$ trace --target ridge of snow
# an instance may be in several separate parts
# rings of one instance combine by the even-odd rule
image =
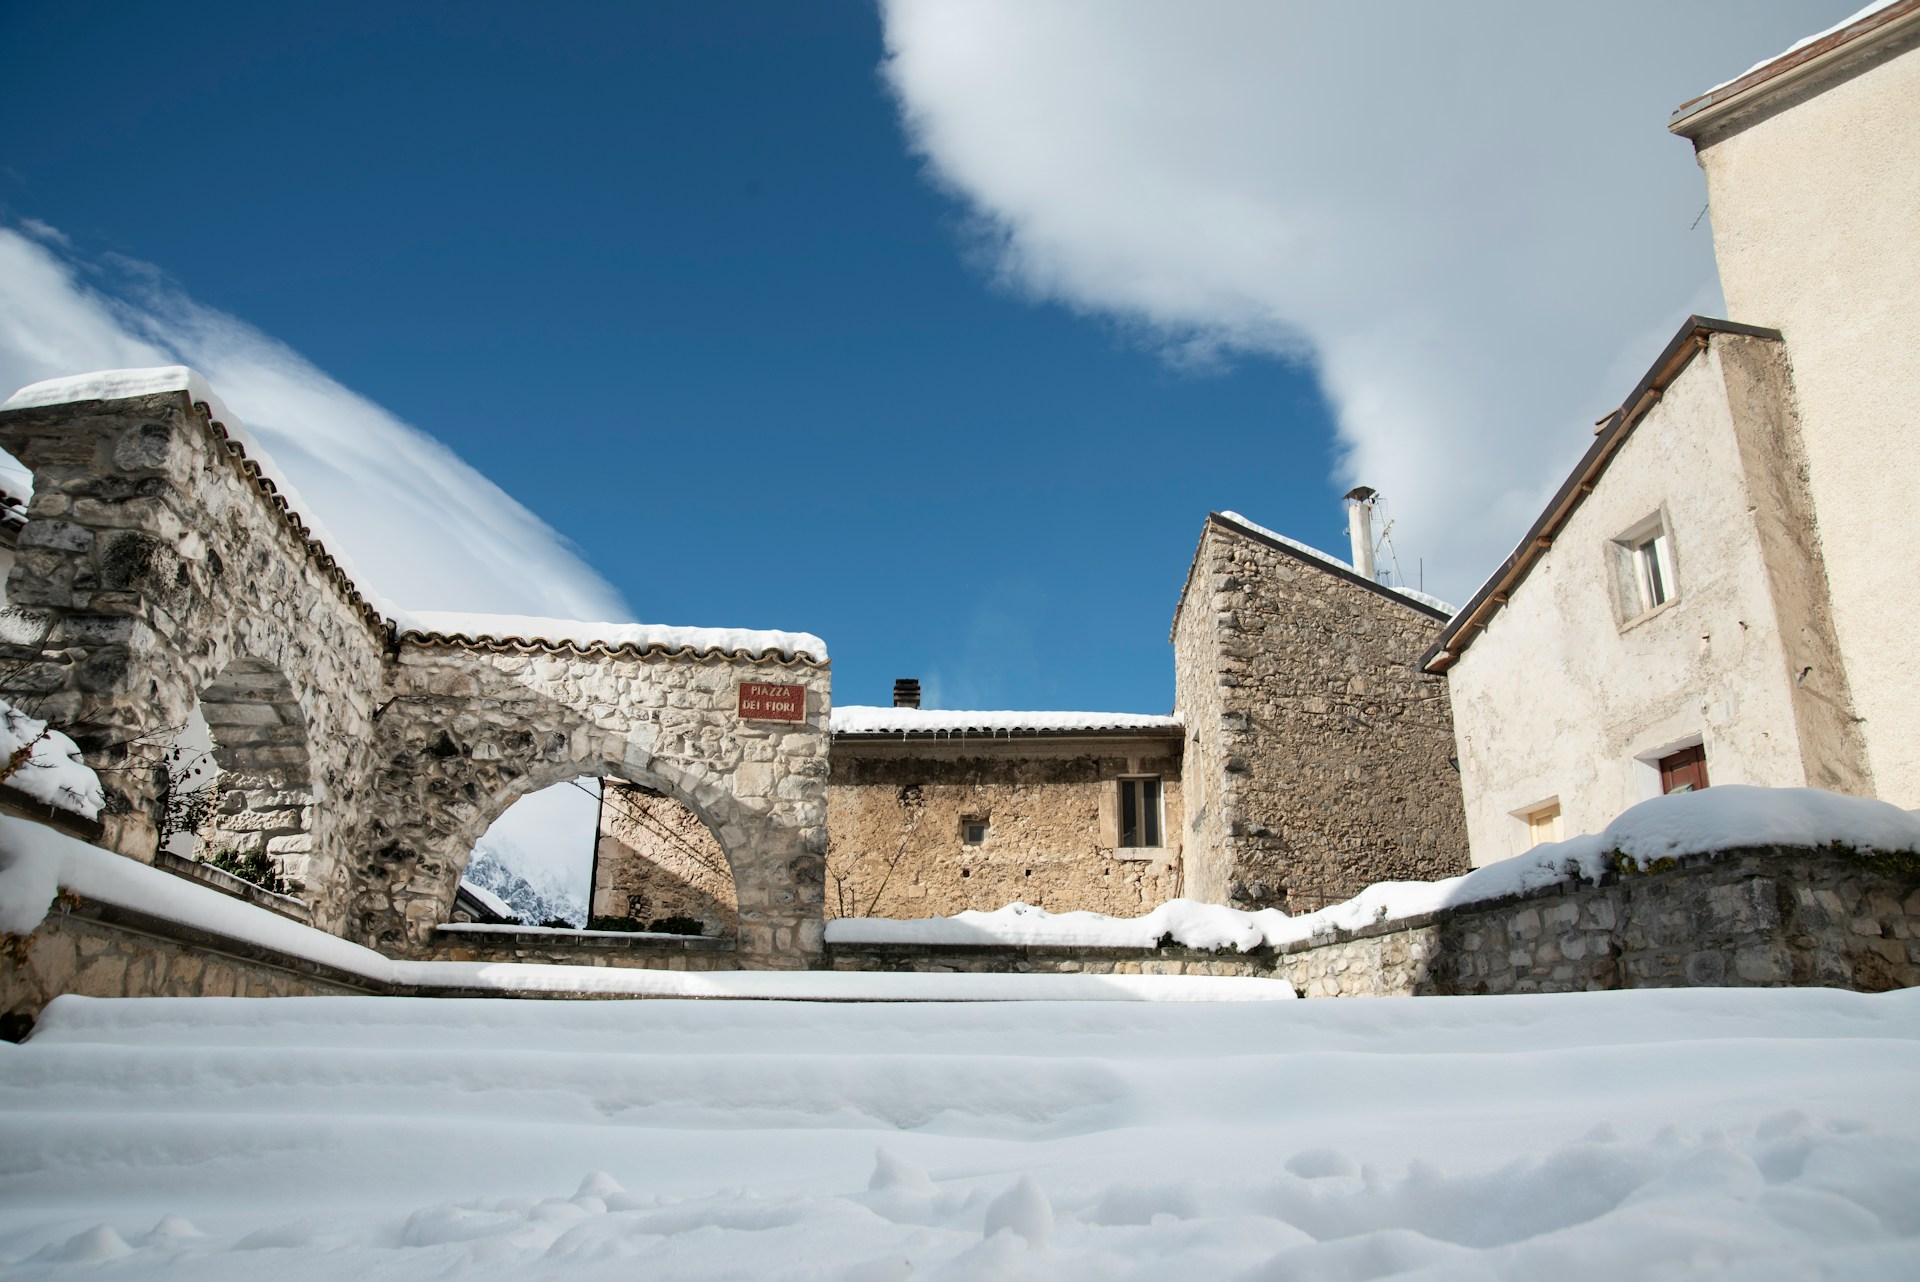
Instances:
[[[529,616],[459,612],[395,610],[391,618],[401,633],[436,634],[453,638],[540,641],[581,646],[600,644],[613,648],[630,645],[643,649],[655,646],[670,649],[775,652],[791,658],[804,654],[822,662],[829,658],[826,643],[815,634],[791,631],[578,621]]]
[[[15,754],[30,745],[29,753],[3,782],[48,805],[95,820],[106,800],[97,774],[85,764],[80,749],[68,735],[0,700],[0,763],[11,762]]]
[[[1311,913],[1291,917],[1274,909],[1247,912],[1178,898],[1138,918],[1118,918],[1091,912],[1050,913],[1018,902],[998,910],[910,920],[841,918],[826,924],[827,942],[1143,948],[1170,934],[1174,943],[1200,949],[1275,947],[1525,893],[1551,885],[1601,877],[1616,856],[1642,868],[1662,859],[1773,845],[1816,848],[1837,844],[1868,853],[1920,852],[1920,815],[1881,801],[1810,789],[1722,785],[1696,792],[1652,798],[1625,811],[1602,832],[1541,845],[1522,855],[1439,881],[1378,882],[1348,900]]]
[[[344,554],[343,549],[241,419],[225,406],[204,376],[187,366],[173,366],[100,371],[46,380],[22,387],[0,404],[0,410],[35,408],[94,400],[113,400],[183,391],[191,401],[207,403],[211,417],[219,422],[307,527],[310,538],[321,543],[366,602],[398,629],[480,639],[521,639],[587,646],[592,644],[658,646],[668,649],[775,651],[790,657],[805,653],[822,662],[829,657],[823,640],[805,632],[609,623],[481,613],[407,611],[371,589]]]
[[[1318,549],[1265,527],[1236,512],[1222,511],[1219,516],[1249,531],[1282,544],[1311,558],[1350,573],[1360,573],[1350,563]],[[1457,612],[1457,607],[1439,598],[1418,590],[1375,582],[1376,586],[1387,592],[1444,612],[1450,616]]]
[[[1737,75],[1715,85],[1696,97],[1705,97],[1777,62],[1816,42],[1857,23],[1894,4],[1900,0],[1875,0],[1849,16],[1829,27],[1801,39],[1781,52],[1764,59]]]
[[[401,961],[21,818],[0,814],[0,932],[25,936],[40,925],[60,890],[326,965],[380,984],[500,993],[584,993],[609,996],[864,1001],[1257,1001],[1293,999],[1292,987],[1272,980],[1235,977],[976,974],[958,975],[808,971],[675,971],[611,966],[465,962]]]
[[[1111,730],[1118,729],[1178,729],[1182,723],[1168,715],[1066,711],[974,710],[936,710],[913,708],[850,705],[833,708],[829,718],[833,734],[926,733],[972,733]]]

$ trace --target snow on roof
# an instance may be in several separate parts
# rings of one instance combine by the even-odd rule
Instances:
[[[1787,58],[1809,46],[1901,2],[1901,0],[1875,0],[1849,16],[1829,27],[1801,39],[1780,53],[1761,60],[1745,71],[1714,86],[1705,93],[1711,94]]]
[[[1350,563],[1260,525],[1234,511],[1221,511],[1218,516],[1248,531],[1281,544],[1305,556],[1351,574],[1359,573]],[[1454,606],[1436,597],[1417,590],[1376,583],[1380,590],[1450,615],[1456,611]]]
[[[822,664],[829,658],[826,644],[820,637],[804,632],[577,621],[527,616],[448,612],[395,611],[395,624],[401,638],[518,648],[573,648],[611,652],[654,653],[700,657],[717,654],[762,658],[775,656]]]
[[[242,458],[295,529],[343,577],[345,590],[376,617],[391,616],[395,609],[390,602],[362,586],[363,581],[333,538],[269,453],[212,389],[205,377],[187,366],[174,366],[100,371],[41,381],[19,389],[0,406],[0,412],[90,401],[126,399],[175,392],[184,392],[191,403],[206,405],[209,418],[229,442],[238,444]]]
[[[810,633],[576,621],[508,615],[407,611],[369,589],[344,556],[266,450],[217,396],[204,376],[184,365],[102,371],[42,381],[21,388],[0,405],[0,410],[17,410],[89,401],[123,399],[183,391],[191,402],[206,404],[211,419],[241,451],[294,526],[343,575],[343,590],[363,604],[381,625],[418,640],[519,648],[564,648],[703,657],[714,655],[759,658],[775,656],[823,665],[829,658],[825,642]]]
[[[490,912],[509,921],[518,921],[518,914],[509,904],[494,893],[462,877],[459,883],[459,889],[477,901]]]
[[[1182,727],[1177,718],[1161,715],[1065,711],[970,711],[848,705],[831,710],[831,731],[838,735],[1007,735],[1140,730],[1175,731]]]

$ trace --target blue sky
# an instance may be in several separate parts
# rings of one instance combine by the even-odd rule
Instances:
[[[1309,301],[1317,287],[1251,255],[1203,260],[1195,248],[1234,251],[1233,227],[1172,210],[1181,243],[1102,230],[1188,184],[1157,177],[1047,108],[1076,70],[1071,56],[1015,82],[1019,58],[966,63],[965,43],[923,32],[918,7],[772,3],[438,7],[15,3],[0,11],[0,207],[16,227],[31,219],[78,283],[108,299],[159,285],[279,340],[345,386],[444,443],[574,544],[642,621],[813,630],[833,646],[837,703],[885,702],[894,676],[920,676],[940,705],[1167,710],[1172,700],[1168,621],[1206,511],[1226,507],[1332,551],[1343,551],[1341,495],[1362,458],[1410,459],[1403,566],[1427,556],[1428,588],[1464,595],[1582,443],[1575,432],[1713,285],[1706,233],[1682,230],[1704,195],[1689,155],[1661,129],[1668,107],[1845,12],[1846,4],[1707,5],[1577,107],[1624,150],[1590,154],[1567,181],[1590,185],[1595,155],[1659,175],[1634,195],[1656,229],[1599,244],[1521,142],[1488,161],[1514,185],[1491,213],[1447,204],[1447,227],[1494,240],[1515,207],[1564,232],[1539,254],[1552,288],[1475,300],[1452,327],[1393,312],[1391,298],[1430,296],[1445,317],[1466,291],[1365,247],[1413,245],[1436,225],[1439,197],[1371,203],[1391,216],[1356,242],[1330,233],[1293,256],[1332,276],[1354,315],[1400,324],[1376,335]],[[1367,434],[1369,389],[1397,384],[1351,355],[1424,346],[1405,335],[1455,329],[1489,352],[1511,341],[1482,320],[1504,306],[1515,333],[1568,334],[1526,419],[1493,490],[1426,482],[1417,444],[1488,416],[1449,387],[1407,393],[1433,414],[1398,443]],[[1288,205],[1289,182],[1319,198],[1340,183],[1252,136],[1217,158],[1222,174],[1263,173],[1271,188],[1227,193],[1281,225],[1353,225],[1337,206]],[[1555,56],[1601,59],[1640,49],[1657,5],[1632,11]],[[1586,304],[1604,346],[1551,312],[1582,293],[1581,269],[1635,290],[1632,304]],[[1067,6],[1065,12],[1156,51],[1151,8]],[[1278,121],[1292,140],[1337,127],[1254,98],[1224,108],[1229,122]],[[1236,69],[1169,63],[1137,89],[1187,105],[1176,71],[1229,91]],[[1231,129],[1202,125],[1168,150],[1198,165]],[[1293,41],[1315,63],[1350,55],[1351,40]],[[1502,68],[1541,54],[1515,47],[1475,54]],[[1027,143],[1062,150],[1006,172]],[[1451,458],[1490,448],[1464,426]],[[1114,152],[1082,183],[1072,163]],[[976,8],[982,24],[1033,10]],[[1358,142],[1345,147],[1357,176],[1370,159]],[[1009,127],[984,108],[1021,103]],[[883,75],[883,29],[900,57]],[[1469,539],[1453,526],[1498,515]],[[1256,66],[1247,93],[1272,92]]]

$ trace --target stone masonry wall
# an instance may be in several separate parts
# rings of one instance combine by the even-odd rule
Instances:
[[[1175,623],[1177,711],[1187,728],[1188,896],[1243,908],[1274,906],[1296,913],[1345,899],[1374,881],[1440,878],[1467,871],[1467,849],[1450,714],[1443,681],[1416,671],[1415,660],[1438,632],[1439,614],[1348,577],[1346,573],[1215,516],[1209,518]]]
[[[731,872],[718,842],[691,810],[670,798],[636,786],[610,781],[604,785],[589,912],[591,918],[626,918],[643,927],[670,917],[683,917],[700,922],[704,934],[733,935],[737,929],[738,904]]]
[[[829,916],[923,917],[995,909],[1017,900],[1053,911],[1090,910],[1132,917],[1180,894],[1180,835],[1183,821],[1179,740],[1162,736],[1114,737],[1110,739],[836,740],[828,799],[829,852],[827,910]],[[1160,848],[1120,849],[1112,815],[1120,776],[1157,775],[1162,781],[1165,838]],[[970,846],[961,839],[963,818],[987,822],[986,842]]]
[[[289,957],[248,956],[159,923],[142,930],[70,905],[49,915],[48,920],[28,937],[4,936],[5,957],[0,957],[0,1038],[18,1041],[47,1002],[64,993],[95,997],[268,997],[369,994],[373,989]]]
[[[1282,979],[1306,997],[1504,994],[1711,986],[1827,986],[1874,992],[1920,985],[1920,865],[1868,860],[1836,851],[1766,848],[1687,860],[1654,872],[1611,874],[1597,883],[1565,885],[1274,950],[1210,953],[1181,948],[1129,950],[829,944],[828,960],[833,969],[1234,975]]]
[[[539,789],[582,776],[609,777],[655,789],[685,804],[715,836],[731,867],[737,901],[741,966],[796,966],[818,952],[822,928],[830,677],[826,668],[768,660],[686,660],[525,645],[471,645],[403,640],[392,670],[389,702],[376,725],[374,791],[382,803],[368,818],[354,861],[362,894],[354,916],[357,938],[385,952],[414,954],[429,946],[435,924],[449,920],[458,879],[474,843],[513,801]],[[807,688],[807,721],[791,725],[742,721],[735,715],[739,682],[800,684]]]
[[[105,842],[125,855],[151,862],[165,777],[160,755],[203,690],[228,718],[219,750],[247,784],[223,795],[218,827],[225,844],[290,857],[320,926],[337,930],[344,920],[346,833],[368,801],[358,752],[369,736],[385,643],[383,630],[325,555],[288,520],[239,448],[184,392],[0,412],[0,442],[35,472],[35,491],[0,621],[0,696],[72,733],[108,790]]]
[[[585,774],[626,779],[684,801],[715,835],[731,863],[738,894],[741,964],[804,966],[820,949],[830,677],[824,657],[507,639],[394,634],[235,439],[184,391],[0,411],[0,443],[34,471],[35,491],[0,615],[0,697],[72,734],[109,793],[101,840],[124,855],[152,863],[166,778],[162,756],[199,696],[223,772],[212,845],[270,856],[324,929],[395,951],[428,947],[435,923],[445,920],[473,841],[519,795]],[[806,687],[807,722],[787,727],[739,720],[735,687],[744,680]]]

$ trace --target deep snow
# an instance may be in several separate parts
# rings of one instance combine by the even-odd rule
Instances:
[[[452,1279],[1260,1279],[1701,1277],[1907,1279],[1920,1267],[1920,991],[1871,996],[1823,990],[1692,990],[1519,997],[1196,1005],[907,1006],[336,999],[57,1000],[27,1045],[0,1045],[0,1271],[13,1278]]]

